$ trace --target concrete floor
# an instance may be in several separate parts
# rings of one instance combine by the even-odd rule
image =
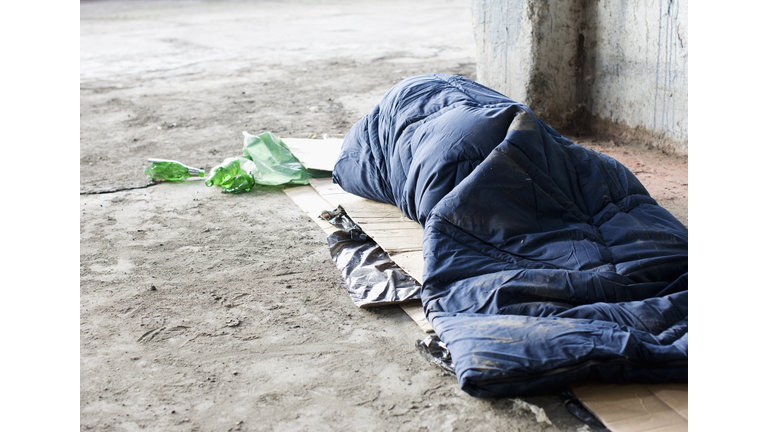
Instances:
[[[421,359],[413,344],[425,335],[398,307],[357,310],[341,287],[321,230],[276,187],[258,187],[246,195],[230,196],[196,182],[148,185],[143,173],[147,157],[176,159],[207,170],[242,151],[242,130],[257,133],[268,130],[286,138],[345,133],[394,84],[406,76],[436,72],[476,77],[470,1],[394,1],[358,2],[335,0],[272,2],[137,1],[81,1],[80,8],[80,416],[81,430],[509,430],[584,431],[583,426],[560,406],[554,394],[522,399],[545,409],[552,424],[539,423],[531,412],[515,408],[514,399],[478,400],[463,393],[452,378]],[[687,224],[687,159],[667,158],[627,144],[584,138],[584,144],[600,149],[646,175],[651,193]]]

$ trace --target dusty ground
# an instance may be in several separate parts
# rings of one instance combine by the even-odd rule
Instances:
[[[394,1],[358,2],[340,1],[206,2],[81,1],[80,286],[80,417],[82,430],[420,430],[576,430],[582,425],[559,406],[553,394],[525,399],[546,409],[553,425],[539,424],[531,413],[514,409],[512,399],[478,400],[460,392],[454,379],[422,360],[413,344],[425,334],[396,306],[359,311],[346,295],[330,257],[323,232],[277,187],[259,187],[244,196],[224,195],[198,181],[149,185],[142,172],[148,157],[176,159],[209,170],[225,158],[242,153],[242,132],[272,131],[284,138],[343,133],[403,76],[442,71],[474,78],[474,48],[469,1]],[[615,157],[635,171],[654,197],[687,225],[687,158],[666,155],[617,139],[578,138],[574,140]]]

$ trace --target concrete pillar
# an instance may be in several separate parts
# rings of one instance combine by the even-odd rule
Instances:
[[[687,0],[638,0],[631,3],[625,0],[474,0],[472,5],[477,51],[477,76],[479,82],[531,107],[539,117],[556,127],[580,129],[622,129],[635,135],[654,138],[655,143],[687,153]]]

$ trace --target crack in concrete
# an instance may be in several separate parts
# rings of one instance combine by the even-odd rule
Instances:
[[[99,189],[88,191],[81,191],[79,195],[103,194],[112,193],[128,190],[147,188],[158,184],[161,182],[151,181],[145,185],[133,186],[118,186],[110,188]]]

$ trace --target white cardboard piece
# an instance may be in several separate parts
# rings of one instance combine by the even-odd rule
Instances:
[[[344,139],[333,138],[319,139],[281,138],[291,152],[306,168],[327,171],[332,171],[341,148]]]
[[[669,432],[683,432],[688,430],[688,383],[640,384],[610,384],[590,382],[572,387],[573,392],[586,407],[597,416],[606,427],[614,432],[644,432],[648,431]]]

